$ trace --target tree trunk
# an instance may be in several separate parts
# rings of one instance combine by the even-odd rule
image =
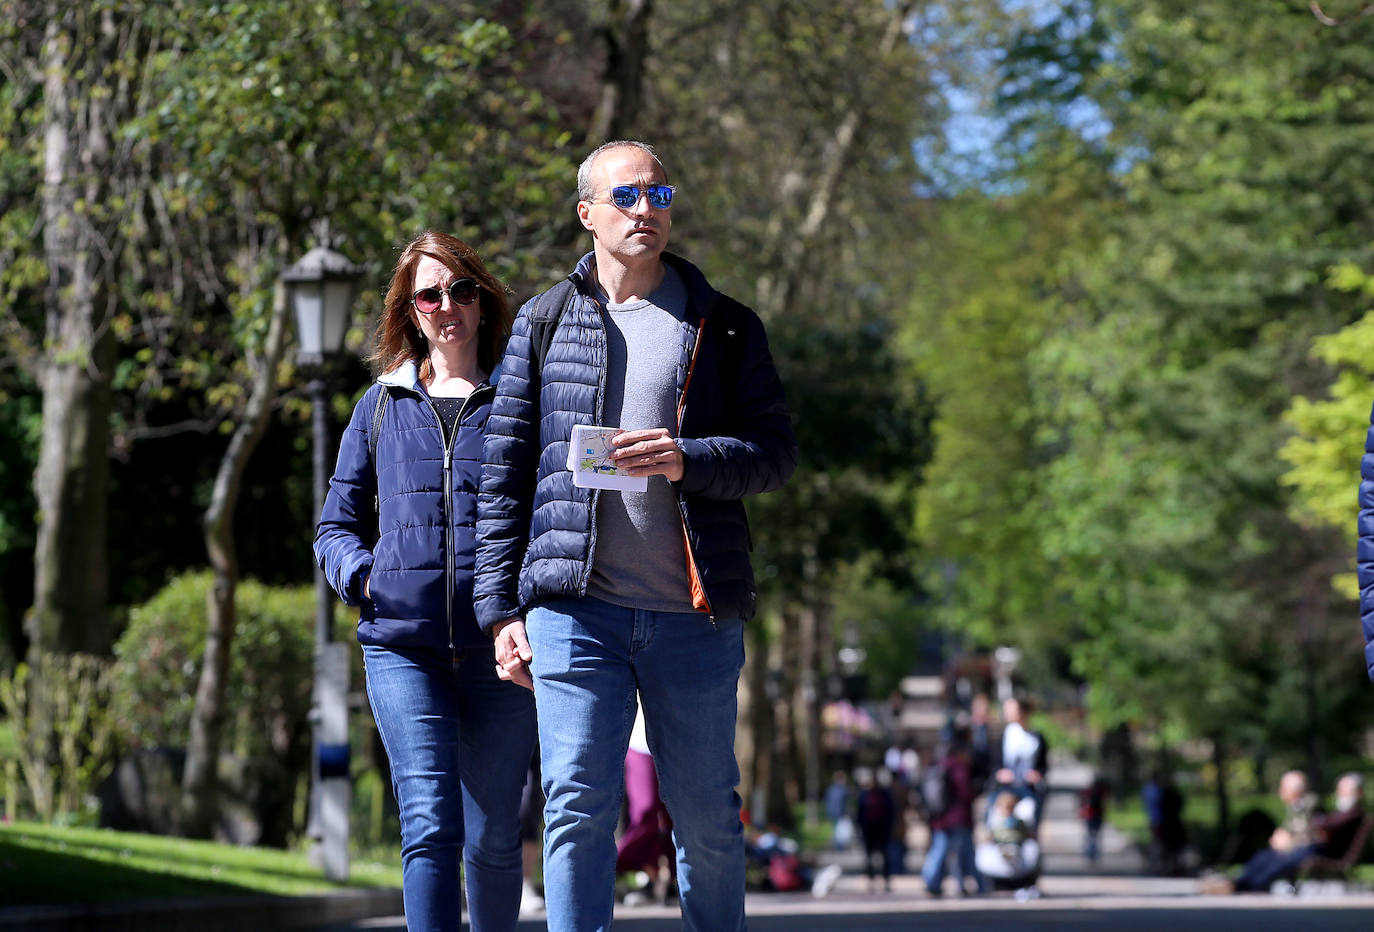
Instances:
[[[120,45],[111,11],[97,13],[50,2],[43,45],[44,171],[42,190],[43,245],[47,266],[45,349],[39,375],[42,398],[42,433],[34,486],[38,515],[34,560],[34,601],[24,623],[31,650],[108,654],[112,642],[107,607],[108,573],[107,557],[108,445],[114,341],[106,322],[114,294],[117,225],[103,214],[112,174],[110,124],[118,98],[104,82]]]
[[[587,142],[590,148],[611,140],[623,138],[636,126],[641,109],[644,67],[648,51],[648,24],[653,0],[612,0],[603,32],[606,48],[606,68],[602,82],[601,99],[590,127]]]
[[[805,721],[802,701],[801,652],[799,638],[788,634],[800,629],[799,609],[790,605],[783,613],[783,636],[779,641],[779,665],[778,699],[775,705],[775,746],[771,763],[767,817],[769,822],[790,829],[795,823],[794,806],[803,799],[804,758],[799,726]]]
[[[756,789],[767,785],[760,780],[761,762],[765,759],[763,743],[771,732],[764,721],[762,713],[769,706],[766,694],[767,648],[763,619],[755,618],[746,629],[746,651],[744,668],[741,673],[737,722],[736,753],[740,766],[741,780],[739,788],[744,807],[749,811],[751,820],[763,814],[758,804]]]
[[[1326,788],[1322,735],[1322,717],[1318,678],[1317,657],[1319,649],[1316,633],[1329,613],[1331,568],[1322,561],[1314,561],[1303,573],[1302,590],[1297,608],[1297,615],[1302,662],[1307,774],[1310,785],[1320,793]]]
[[[801,794],[804,804],[804,819],[807,824],[814,824],[818,818],[817,802],[820,790],[820,685],[818,671],[818,614],[815,601],[810,601],[802,607],[799,615],[800,669],[801,673],[796,711],[798,719],[803,723],[803,764]]]
[[[254,360],[254,379],[249,400],[219,466],[210,503],[203,518],[203,533],[213,573],[213,584],[207,597],[208,635],[191,719],[185,768],[183,776],[179,826],[183,835],[200,838],[210,837],[215,823],[218,765],[225,719],[225,694],[236,623],[235,596],[239,573],[232,526],[244,470],[266,427],[274,407],[277,372],[287,338],[287,303],[283,287],[278,285],[274,295],[271,319],[261,357]]]
[[[790,226],[779,213],[770,228],[770,239],[775,243],[772,253],[777,256],[776,275],[759,276],[757,308],[765,320],[770,320],[788,309],[816,254],[819,241],[828,229],[827,222],[845,170],[850,164],[854,148],[867,113],[862,101],[858,101],[846,113],[834,130],[820,164],[806,185],[798,185],[797,190],[809,192],[801,225]],[[915,4],[909,0],[894,6],[893,16],[875,54],[880,57],[890,54],[898,42],[906,40],[905,25]]]
[[[1218,837],[1224,841],[1230,834],[1229,798],[1226,783],[1226,760],[1221,737],[1213,737],[1213,761],[1215,772],[1215,790],[1217,809]]]

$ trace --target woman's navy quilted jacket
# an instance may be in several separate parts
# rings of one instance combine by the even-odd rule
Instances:
[[[478,507],[477,616],[483,630],[550,598],[585,595],[596,541],[594,490],[575,487],[565,464],[572,425],[599,423],[605,388],[606,336],[602,310],[593,297],[593,255],[587,254],[570,277],[577,291],[558,322],[542,366],[533,366],[530,315],[534,301],[526,303],[515,320],[488,426]],[[742,497],[779,488],[795,469],[798,452],[789,414],[761,321],[753,311],[713,289],[692,263],[666,253],[662,257],[678,271],[687,287],[688,305],[677,377],[679,404],[678,444],[684,455],[684,476],[677,485],[682,525],[664,531],[686,536],[688,570],[698,608],[712,617],[752,617],[757,597],[749,554],[751,543]],[[726,373],[719,364],[722,356],[737,363]]]
[[[396,647],[426,647],[456,649],[491,643],[476,625],[472,597],[475,544],[476,501],[483,436],[495,390],[490,381],[477,388],[464,405],[452,443],[446,451],[438,414],[418,380],[415,365],[410,362],[380,378],[360,399],[345,430],[314,543],[314,553],[328,581],[346,604],[359,607],[358,638],[362,643]],[[375,467],[368,437],[379,394],[385,389],[391,394],[376,444]],[[370,599],[363,596],[364,581],[369,580]]]

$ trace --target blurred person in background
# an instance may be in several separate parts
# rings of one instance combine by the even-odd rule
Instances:
[[[1005,700],[1002,707],[1004,723],[1001,745],[1000,763],[993,777],[998,785],[1009,787],[1022,796],[1035,799],[1035,822],[1039,824],[1046,788],[1045,778],[1048,756],[1048,744],[1041,733],[1030,728],[1028,718],[1031,710],[1029,701],[1012,697]]]
[[[892,778],[886,770],[879,770],[877,776],[865,767],[855,773],[859,791],[856,801],[856,820],[864,846],[864,865],[870,891],[876,890],[880,869],[883,889],[890,890],[892,870],[890,844],[897,816],[893,795],[889,787]],[[879,861],[880,867],[875,869],[875,856]]]
[[[1306,775],[1300,771],[1290,770],[1281,776],[1277,794],[1286,809],[1282,824],[1271,833],[1268,845],[1250,858],[1233,883],[1222,877],[1206,878],[1203,883],[1204,892],[1210,893],[1267,891],[1277,882],[1291,879],[1303,861],[1318,851],[1318,829],[1317,796],[1309,792]]]
[[[922,788],[938,779],[941,785],[938,791],[933,788],[927,793],[929,822],[932,835],[922,871],[926,889],[933,896],[941,896],[948,857],[954,855],[955,867],[954,874],[959,895],[968,895],[967,883],[971,880],[977,893],[986,892],[986,883],[976,866],[973,836],[973,804],[978,794],[972,778],[972,759],[969,728],[955,725],[947,751],[927,765],[929,780],[923,776]],[[941,798],[938,807],[933,800],[937,795]]]

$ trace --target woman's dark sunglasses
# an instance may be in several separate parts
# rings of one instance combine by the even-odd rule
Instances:
[[[416,290],[412,296],[412,302],[419,313],[431,314],[441,309],[444,292],[448,294],[453,305],[464,306],[470,305],[478,298],[479,286],[476,281],[470,278],[454,280],[446,289],[431,287]]]
[[[670,207],[676,190],[671,185],[655,184],[644,188],[634,185],[619,185],[611,187],[609,192],[612,202],[621,209],[631,209],[638,203],[641,194],[646,195],[651,206],[657,209],[666,209]]]

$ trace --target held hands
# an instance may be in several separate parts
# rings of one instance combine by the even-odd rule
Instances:
[[[630,476],[639,477],[662,475],[672,482],[680,481],[683,477],[684,465],[682,453],[666,428],[653,428],[623,431],[610,441],[617,447],[610,458]]]
[[[497,623],[493,628],[495,648],[496,669],[499,679],[513,682],[528,689],[533,689],[532,679],[528,664],[532,657],[532,652],[527,639],[524,622],[518,616]]]

